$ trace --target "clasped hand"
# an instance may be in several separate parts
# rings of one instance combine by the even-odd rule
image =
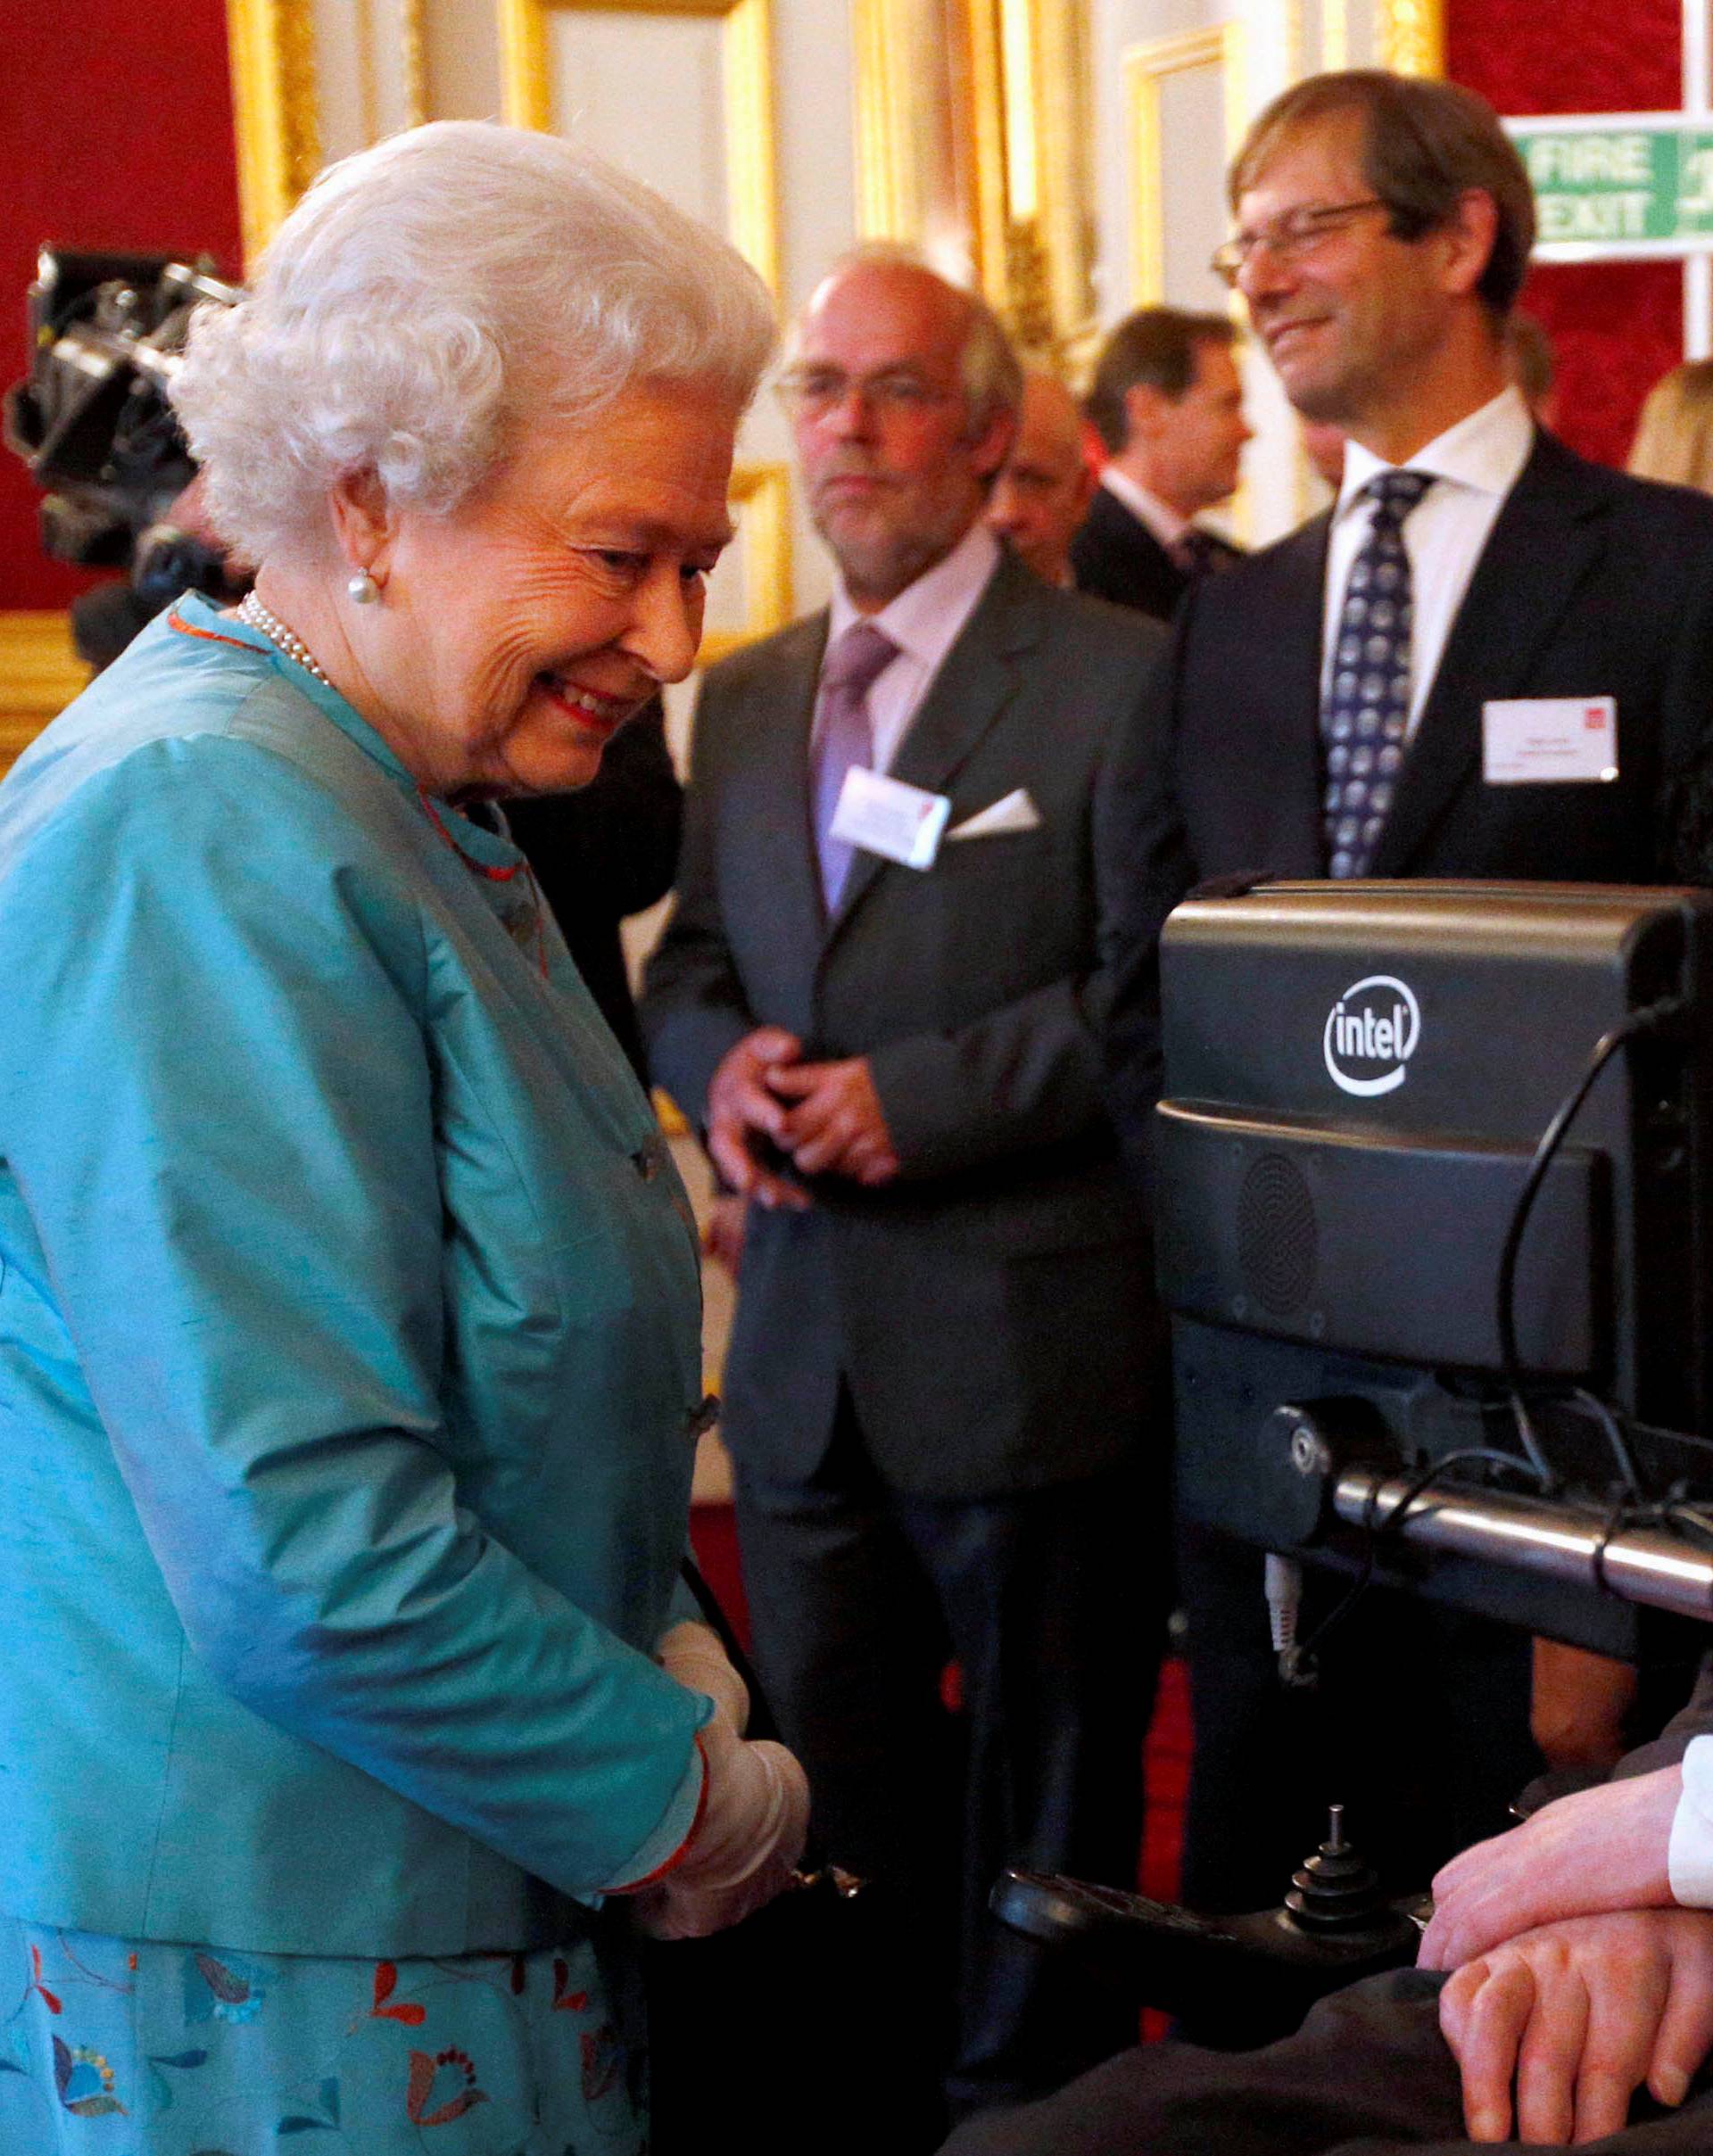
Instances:
[[[706,1779],[698,1823],[674,1868],[659,1881],[636,1893],[636,1919],[642,1931],[661,1939],[703,1937],[741,1921],[789,1888],[806,1839],[809,1806],[807,1783],[797,1759],[778,1742],[745,1739],[749,1706],[748,1690],[712,1632],[699,1623],[680,1622],[663,1639],[658,1656],[668,1676],[714,1700],[715,1713],[697,1736]]]
[[[838,1175],[870,1188],[896,1177],[899,1166],[866,1057],[805,1061],[799,1040],[782,1028],[767,1027],[754,1030],[728,1052],[716,1071],[708,1091],[708,1151],[731,1186],[766,1207],[805,1208],[811,1202],[807,1192],[757,1156],[756,1139],[765,1138],[804,1175]]]
[[[1677,1767],[1600,1786],[1547,1805],[1519,1827],[1461,1854],[1434,1879],[1435,1915],[1422,1939],[1421,1966],[1455,1970],[1440,1998],[1440,2026],[1461,2066],[1467,2128],[1475,2141],[1503,2141],[1514,2128],[1519,2139],[1552,2145],[1590,2141],[1623,2127],[1634,2092],[1645,2084],[1661,2103],[1677,2104],[1713,2044],[1713,1914],[1672,1904],[1667,1868],[1668,1838],[1683,1777]]]
[[[1562,1921],[1522,1934],[1459,1968],[1440,1995],[1440,2027],[1460,2065],[1467,2130],[1476,2142],[1502,2142],[1512,2135],[1513,2088],[1516,2138],[1540,2145],[1584,2144],[1623,2127],[1633,2095],[1644,2084],[1660,2103],[1677,2105],[1713,2044],[1713,1913],[1674,1908],[1620,1912]]]

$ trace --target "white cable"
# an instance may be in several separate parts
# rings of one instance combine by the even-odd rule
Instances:
[[[1268,1606],[1271,1642],[1275,1653],[1282,1657],[1295,1653],[1303,1584],[1302,1566],[1298,1561],[1269,1551],[1264,1561],[1264,1591]]]

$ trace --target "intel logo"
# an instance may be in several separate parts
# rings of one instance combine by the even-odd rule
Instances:
[[[1406,984],[1394,977],[1378,975],[1361,979],[1342,994],[1327,1019],[1322,1045],[1326,1066],[1336,1085],[1348,1094],[1368,1096],[1385,1095],[1401,1086],[1419,1037],[1420,1017],[1417,998]]]

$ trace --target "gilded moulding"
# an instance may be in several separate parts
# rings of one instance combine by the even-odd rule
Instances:
[[[704,639],[699,664],[710,665],[733,650],[788,625],[795,615],[790,520],[790,478],[786,465],[774,463],[736,467],[732,476],[730,497],[741,536],[746,619],[741,629],[709,630]]]
[[[1378,0],[1376,31],[1378,51],[1383,65],[1400,74],[1438,77],[1444,74],[1444,0]]]
[[[925,217],[920,167],[913,122],[918,73],[914,45],[920,16],[917,0],[854,0],[851,21],[855,58],[854,89],[856,154],[856,227],[861,238],[917,244],[923,239]]]
[[[1065,356],[1092,321],[1090,190],[1086,168],[1089,127],[1086,104],[1085,0],[853,0],[858,231],[921,248],[953,275],[962,255],[981,290],[1026,348]]]
[[[241,217],[246,274],[250,273],[269,238],[319,170],[321,158],[318,110],[312,0],[228,0],[228,48],[233,89]]]
[[[425,123],[428,117],[429,88],[423,0],[396,0],[405,125],[414,127]]]
[[[0,772],[4,772],[42,728],[79,693],[90,679],[89,669],[75,656],[67,614],[50,610],[12,610],[0,612]]]

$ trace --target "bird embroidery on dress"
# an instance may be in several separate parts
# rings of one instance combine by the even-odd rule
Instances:
[[[198,2023],[212,2019],[237,2025],[252,2020],[260,2011],[266,1994],[258,1972],[231,1958],[220,1959],[203,1949],[186,1955],[184,1971],[184,2008],[186,2022]]]
[[[61,2103],[67,2111],[83,2119],[125,2113],[125,2107],[113,2094],[114,2074],[103,2055],[86,2046],[69,2047],[57,2034],[53,2038],[55,2084]]]
[[[405,2106],[408,2117],[416,2126],[429,2127],[447,2123],[490,2099],[476,2084],[476,2069],[467,2054],[455,2047],[448,2047],[433,2055],[413,2049],[410,2054],[410,2071]]]

